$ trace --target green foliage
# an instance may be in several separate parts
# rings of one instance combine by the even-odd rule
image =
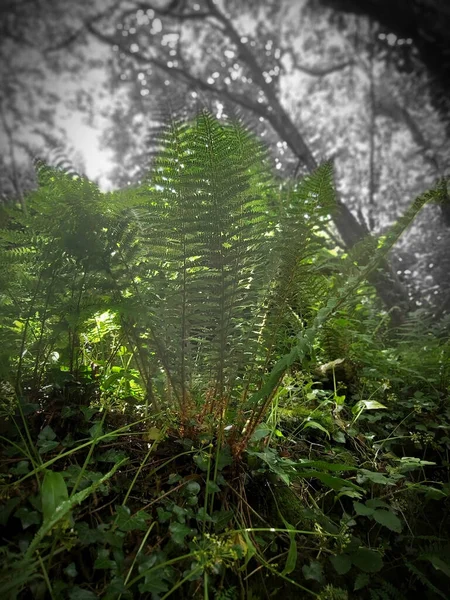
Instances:
[[[12,208],[1,235],[0,331],[2,335],[1,409],[7,420],[2,435],[2,503],[0,521],[6,528],[0,588],[4,594],[79,598],[254,597],[264,593],[257,579],[263,570],[275,589],[282,584],[293,598],[305,593],[322,598],[395,598],[394,577],[408,577],[408,592],[426,589],[438,596],[450,571],[448,552],[441,539],[449,528],[447,505],[450,492],[447,466],[449,413],[448,402],[450,351],[447,322],[429,323],[421,312],[411,316],[395,331],[367,281],[424,202],[439,196],[439,190],[422,196],[379,245],[369,242],[370,253],[358,262],[359,249],[348,259],[332,253],[328,227],[334,204],[331,164],[325,164],[307,178],[293,183],[279,181],[270,172],[266,154],[258,140],[238,124],[215,120],[205,111],[193,123],[169,123],[152,173],[140,187],[102,196],[91,183],[43,166],[39,172],[40,188],[27,199],[27,213]]]

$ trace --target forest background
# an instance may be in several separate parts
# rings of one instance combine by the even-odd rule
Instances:
[[[153,3],[98,0],[88,3],[20,0],[2,2],[1,25],[1,174],[0,189],[3,198],[21,198],[34,184],[33,158],[38,156],[51,161],[58,152],[108,190],[137,183],[149,167],[155,148],[158,126],[168,101],[175,113],[180,106],[191,115],[204,103],[216,114],[239,109],[270,146],[275,168],[288,175],[305,173],[324,159],[333,159],[342,211],[334,218],[342,245],[350,247],[369,232],[380,236],[401,215],[410,200],[445,174],[449,159],[448,118],[449,45],[446,30],[450,17],[446,2],[395,2],[371,1],[364,10],[352,1],[291,0],[264,2],[191,3],[162,1]],[[431,305],[441,315],[449,304],[449,207],[427,208],[395,250],[391,276],[383,286],[389,304]]]
[[[180,597],[225,600],[315,596],[321,600],[399,600],[412,597],[446,598],[450,573],[450,407],[450,259],[449,136],[450,12],[444,0],[355,0],[216,1],[212,0],[96,0],[77,4],[64,0],[4,0],[0,9],[0,338],[0,523],[2,527],[0,594],[12,599],[73,600]]]

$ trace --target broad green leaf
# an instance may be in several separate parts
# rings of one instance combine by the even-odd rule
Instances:
[[[402,523],[398,517],[390,510],[377,509],[373,514],[373,517],[377,522],[391,530],[397,533],[400,533],[402,529]]]
[[[52,450],[58,446],[60,442],[47,440],[41,440],[43,441],[38,441],[39,453],[39,454],[43,454],[48,452]]]
[[[347,573],[351,568],[352,564],[352,560],[349,555],[344,553],[330,557],[330,561],[338,574],[343,575]]]
[[[220,532],[227,527],[229,523],[234,517],[234,512],[230,510],[221,510],[213,512],[212,516],[212,520],[215,525],[215,529],[218,534]]]
[[[17,465],[16,467],[13,467],[9,469],[10,472],[16,475],[23,475],[29,473],[30,469],[29,465],[29,461],[24,460],[26,461],[20,461]]]
[[[195,519],[200,522],[212,522],[212,518],[206,511],[204,507],[205,506],[203,506],[198,509]]]
[[[127,458],[127,454],[123,451],[114,449],[115,448],[111,448],[97,457],[96,460],[100,462],[105,462],[114,463],[122,460]]]
[[[195,455],[193,458],[194,463],[196,464],[199,469],[206,472],[208,469],[210,465],[210,461],[207,454],[203,452],[200,453]]]
[[[324,581],[323,569],[322,564],[317,561],[311,561],[309,565],[303,565],[302,570],[304,576],[306,580],[314,580],[322,584]]]
[[[361,400],[355,404],[352,409],[352,413],[355,414],[359,413],[362,410],[374,410],[387,409],[386,406],[374,400]]]
[[[116,569],[117,565],[115,561],[109,558],[110,554],[110,549],[106,548],[99,548],[97,552],[97,558],[94,563],[94,570],[101,570]]]
[[[80,410],[83,414],[86,422],[90,421],[91,417],[98,412],[98,409],[97,408],[85,407],[80,407]]]
[[[207,482],[206,489],[207,493],[216,493],[221,491],[221,489],[214,481],[210,480]]]
[[[156,441],[161,440],[164,436],[162,432],[159,428],[155,427],[151,427],[149,430],[144,433],[144,440],[147,441]]]
[[[70,591],[68,596],[69,600],[97,600],[98,596],[89,590],[86,590],[78,586],[74,586]]]
[[[256,428],[252,436],[250,441],[253,442],[257,442],[271,434],[272,429],[268,427],[265,423],[260,423]]]
[[[253,556],[257,554],[257,551],[247,531],[242,531],[242,536],[239,534],[236,535],[240,538],[243,537],[245,541],[245,546],[243,546],[245,556],[245,560],[244,565],[240,568],[241,571],[246,569],[247,565]]]
[[[359,469],[354,466],[346,464],[340,463],[333,463],[325,461],[315,460],[308,460],[304,459],[306,460],[301,460],[295,464],[302,467],[311,467],[322,470],[327,471],[337,472],[354,471]]]
[[[199,483],[196,481],[189,481],[184,488],[186,494],[197,495],[200,491],[201,487]]]
[[[41,488],[41,497],[44,522],[50,520],[53,516],[55,512],[62,503],[68,500],[69,497],[66,483],[61,473],[47,470],[44,477]]]
[[[377,472],[373,472],[365,469],[360,469],[358,476],[358,480],[363,479],[361,480],[367,479],[376,484],[383,485],[395,485],[395,483],[389,479],[389,478],[382,474]]]
[[[312,420],[309,421],[308,421],[303,425],[302,429],[313,428],[319,430],[323,432],[327,435],[328,438],[330,438],[330,433],[324,426],[317,422]]]
[[[424,460],[414,457],[402,457],[399,461],[398,469],[400,473],[404,473],[412,471],[420,468],[424,466],[432,466],[437,463]]]
[[[172,523],[169,528],[173,541],[179,545],[183,545],[185,541],[186,536],[193,534],[196,530],[191,528],[183,523]]]
[[[160,523],[164,523],[170,520],[172,516],[172,512],[170,512],[165,510],[161,507],[157,507],[157,510],[158,520]]]
[[[147,593],[151,593],[153,597],[159,598],[161,594],[168,592],[170,588],[170,584],[164,579],[162,569],[159,571],[157,570],[151,573],[144,583],[139,584],[138,588],[141,594]]]
[[[355,566],[366,573],[373,573],[377,572],[381,570],[383,566],[383,562],[381,556],[377,551],[366,548],[360,548],[351,555],[351,560]]]
[[[53,441],[56,437],[56,434],[52,428],[48,425],[42,429],[38,436],[38,440],[40,441],[49,440]]]
[[[76,577],[78,573],[76,566],[74,562],[71,562],[64,570],[64,572],[67,576],[72,577]]]
[[[14,516],[18,517],[21,521],[23,529],[26,529],[32,525],[39,524],[41,521],[41,515],[36,511],[32,511],[25,507],[21,507],[16,511]]]
[[[346,442],[346,438],[344,432],[339,430],[337,430],[332,434],[332,438],[338,443],[343,444]]]
[[[372,499],[368,499],[366,502],[366,506],[367,506],[374,509],[379,508],[384,508],[389,509],[389,505],[385,502],[381,500],[378,498],[374,498]]]
[[[103,433],[102,421],[96,421],[89,429],[89,433],[92,439],[93,439],[100,437]]]
[[[289,530],[289,534],[288,532],[290,543],[288,553],[286,561],[285,566],[282,572],[283,575],[288,575],[294,571],[296,567],[297,559],[298,555],[297,544],[295,537],[295,528],[287,521],[278,509],[278,513],[282,519],[284,526]]]
[[[41,541],[52,529],[52,528],[70,512],[74,506],[79,504],[83,501],[101,485],[111,477],[126,461],[123,461],[118,463],[106,474],[87,488],[73,495],[66,501],[61,503],[50,520],[43,523],[31,542],[28,547],[24,556],[26,559],[30,558]]]
[[[109,584],[106,589],[105,593],[102,598],[102,600],[118,600],[119,597],[122,600],[132,600],[132,595],[131,591],[127,588],[125,584],[125,580],[124,576],[114,576]]]
[[[348,480],[330,475],[330,474],[319,471],[315,471],[311,470],[298,473],[298,476],[305,478],[314,478],[318,479],[323,483],[332,489],[338,491],[345,487],[351,488],[361,492],[365,491],[355,484]]]
[[[132,516],[129,507],[125,506],[116,506],[116,514],[117,512],[116,523],[117,527],[124,532],[136,530],[146,531],[148,527],[146,522],[151,517],[143,511],[139,511]]]
[[[359,502],[355,502],[353,503],[355,511],[358,515],[365,516],[370,516],[374,514],[375,510],[376,509],[366,506],[366,505]]]

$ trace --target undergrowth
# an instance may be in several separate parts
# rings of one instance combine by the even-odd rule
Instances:
[[[446,598],[450,573],[449,518],[450,322],[446,316],[438,324],[421,311],[407,315],[396,329],[368,281],[425,202],[440,200],[443,184],[419,197],[384,239],[367,241],[347,256],[335,246],[329,218],[335,204],[331,164],[327,163],[302,181],[284,182],[272,175],[266,152],[257,139],[239,124],[217,121],[204,111],[194,123],[169,123],[162,141],[163,149],[146,181],[137,188],[102,195],[91,182],[42,165],[38,171],[39,189],[28,196],[24,208],[5,207],[0,234],[0,281],[1,521],[2,529],[0,592],[6,598],[27,599],[210,598],[220,600],[313,597],[332,600],[347,599]]]

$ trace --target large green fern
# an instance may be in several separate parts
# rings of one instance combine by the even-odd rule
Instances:
[[[169,121],[161,142],[163,148],[148,177],[140,187],[102,195],[95,186],[83,178],[74,179],[57,170],[42,167],[39,172],[40,188],[27,199],[28,213],[12,210],[8,227],[0,233],[0,251],[4,259],[0,276],[5,284],[0,311],[2,334],[11,341],[8,352],[16,355],[16,384],[21,383],[24,373],[38,387],[54,351],[75,374],[84,357],[80,334],[96,311],[107,308],[115,313],[148,395],[147,401],[155,406],[176,406],[184,421],[203,412],[223,419],[228,408],[228,419],[244,419],[244,411],[252,411],[246,437],[259,422],[286,370],[296,362],[300,365],[314,352],[314,342],[325,324],[344,307],[352,304],[363,282],[372,274],[421,206],[439,193],[435,191],[418,199],[377,249],[374,245],[371,259],[360,269],[352,258],[347,279],[330,278],[322,268],[324,232],[335,203],[331,164],[326,163],[302,181],[291,183],[279,181],[271,172],[267,153],[258,140],[236,121],[219,121],[203,110],[193,122]]]

